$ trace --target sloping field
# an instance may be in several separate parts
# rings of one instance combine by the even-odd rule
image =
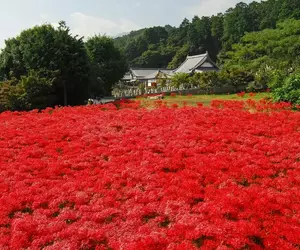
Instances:
[[[286,110],[286,105],[273,106],[266,103],[262,109],[270,111],[252,113],[243,110],[241,103],[215,102],[212,108],[202,107],[168,108],[163,105],[153,110],[139,108],[139,103],[118,104],[122,107],[118,110],[114,105],[48,109],[40,113],[35,111],[27,113],[0,113],[0,249],[184,249],[300,249],[300,113]]]

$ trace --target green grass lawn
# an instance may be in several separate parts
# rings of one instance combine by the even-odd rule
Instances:
[[[254,97],[249,96],[249,94],[246,94],[243,98],[236,95],[237,94],[226,95],[228,94],[218,95],[200,95],[186,96],[182,96],[178,95],[174,97],[168,96],[162,101],[166,102],[169,105],[176,104],[180,106],[182,106],[184,102],[185,104],[189,106],[197,106],[197,103],[202,103],[206,106],[209,106],[212,100],[244,100],[251,99],[258,100],[262,99],[266,97],[270,97],[270,93],[257,93]],[[144,99],[143,98],[139,100],[142,100],[143,104],[146,106],[150,105],[156,101],[152,100]]]

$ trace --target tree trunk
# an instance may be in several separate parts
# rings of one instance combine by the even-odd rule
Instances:
[[[65,81],[63,81],[64,93],[64,106],[67,106],[67,89]]]

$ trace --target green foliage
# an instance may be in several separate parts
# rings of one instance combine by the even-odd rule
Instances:
[[[51,80],[44,77],[41,77],[39,73],[35,71],[30,71],[27,77],[22,75],[20,81],[15,78],[1,83],[0,86],[0,111],[9,110],[22,110],[39,109],[43,109],[49,106],[53,106],[55,102],[55,96],[53,93],[53,85],[55,78]]]
[[[204,90],[208,93],[215,87],[233,87],[235,92],[241,91],[242,90],[246,90],[246,86],[253,85],[256,83],[254,74],[240,70],[234,69],[236,70],[225,70],[218,72],[214,71],[198,73],[191,75],[183,73],[179,73],[174,75],[171,80],[173,86],[177,88],[181,87],[190,88],[196,87]]]
[[[226,86],[228,82],[227,83],[227,79],[221,72],[217,72],[213,71],[211,72],[195,73],[195,74],[191,76],[189,80],[191,87],[197,87],[207,91],[208,94],[212,88],[215,87]]]
[[[167,86],[167,79],[163,78],[164,79],[159,79],[157,80],[157,84],[159,84],[161,88],[163,88]]]
[[[19,86],[23,91],[23,97],[22,97],[27,105],[28,109],[43,109],[49,106],[53,106],[54,103],[55,105],[55,95],[53,95],[53,83],[55,82],[55,78],[51,79],[45,78],[46,77],[42,77],[35,71],[30,71],[28,75],[29,76],[22,76],[20,82],[19,81]]]
[[[6,110],[14,110],[13,108],[17,102],[18,101],[14,98],[16,94],[17,95],[18,95],[19,89],[16,88],[18,82],[16,79],[12,79],[14,80],[0,82],[0,112],[2,112]]]
[[[178,67],[186,58],[187,54],[188,56],[189,47],[188,45],[184,45],[183,47],[178,50],[176,54],[173,58],[171,62],[169,63],[168,68],[170,69],[174,69]]]
[[[298,66],[300,54],[300,20],[293,19],[278,23],[277,29],[269,29],[258,32],[249,33],[244,36],[239,44],[233,45],[233,50],[227,53],[228,59],[223,67],[228,68],[242,67],[246,70],[256,71],[265,69],[269,69],[292,70]]]
[[[172,78],[171,81],[172,86],[173,86],[177,88],[179,88],[181,86],[187,86],[189,83],[189,74],[183,73],[179,73],[175,74]]]
[[[90,92],[95,96],[103,94],[108,95],[111,91],[112,85],[119,81],[124,75],[128,69],[127,64],[125,58],[118,48],[116,48],[112,39],[106,36],[95,36],[88,39],[85,45],[89,59],[90,59],[92,75],[91,76],[91,83]]]
[[[188,54],[193,55],[208,52],[213,60],[219,59],[219,61],[222,65],[228,58],[227,52],[232,50],[232,45],[240,42],[242,37],[247,33],[259,31],[266,29],[274,29],[277,22],[291,18],[300,19],[300,0],[266,0],[266,1],[246,3],[239,3],[225,12],[211,17],[201,17],[195,16],[191,21],[185,18],[179,26],[175,28],[169,25],[164,27],[154,27],[132,32],[129,34],[115,39],[115,43],[125,54],[130,66],[143,67],[164,67],[175,68],[182,62]],[[257,65],[261,64],[258,60]]]
[[[276,29],[266,29],[262,31],[249,33],[242,37],[241,42],[232,46],[234,48],[227,53],[228,60],[225,62],[224,68],[231,71],[238,70],[254,74],[254,81],[250,82],[248,86],[248,91],[256,91],[267,88],[267,86],[272,89],[275,101],[287,101],[297,103],[300,93],[297,78],[300,74],[293,74],[300,71],[299,63],[300,61],[300,20],[289,19],[278,23]],[[249,82],[249,79],[244,82]]]
[[[85,45],[82,38],[71,35],[70,30],[62,20],[57,30],[50,25],[41,25],[24,31],[18,36],[6,41],[6,47],[0,52],[0,81],[2,81],[0,88],[0,111],[7,110],[27,110],[36,108],[41,109],[48,106],[63,105],[75,105],[82,104],[87,100],[89,96],[103,94],[110,94],[111,86],[122,78],[127,69],[126,61],[119,49],[115,48],[112,38],[96,36],[89,39]]]
[[[20,80],[22,76],[27,76],[31,70],[35,71],[42,72],[44,77],[56,75],[55,83],[53,83],[53,90],[56,97],[56,105],[61,105],[65,104],[73,105],[82,104],[88,96],[89,74],[89,66],[88,59],[82,39],[71,35],[69,28],[61,21],[59,28],[55,29],[50,25],[41,25],[24,31],[17,37],[6,41],[6,46],[1,53],[0,60],[0,70],[1,78],[9,80],[15,77]]]
[[[188,54],[195,54],[204,53],[208,50],[213,60],[214,58],[215,60],[221,46],[220,40],[222,35],[223,16],[219,15],[212,20],[211,18],[207,17],[200,18],[195,16],[191,23],[188,19],[184,19],[180,26],[176,28],[170,26],[160,27],[154,27],[138,31],[134,33],[133,32],[120,38],[115,38],[115,43],[124,53],[128,61],[130,66],[141,67],[166,68],[164,67],[174,68],[178,67],[184,60]],[[214,36],[212,33],[212,23],[214,26]]]
[[[295,104],[300,104],[300,74],[292,74],[285,79],[283,83],[281,82],[277,82],[273,83],[272,95],[274,100],[280,102],[278,101],[289,102]]]
[[[254,17],[253,13],[256,9],[252,9],[246,3],[242,3],[242,2],[237,4],[235,8],[230,8],[226,13],[224,19],[224,35],[223,39],[225,42],[224,41],[224,46],[225,50],[230,49],[232,43],[237,43],[240,39],[245,33],[246,32],[254,31],[258,30],[257,24],[254,21],[253,17]]]
[[[237,92],[239,88],[239,87],[246,88],[249,84],[253,83],[255,79],[254,76],[251,72],[243,70],[234,69],[230,71],[228,71],[228,78],[230,81],[230,85],[234,87]]]
[[[200,87],[202,89],[207,91],[208,94],[209,92],[209,90],[213,87],[218,85],[218,75],[212,72],[206,72],[204,73],[196,73],[192,78],[192,80],[196,86]]]
[[[122,50],[122,52],[124,52],[124,48],[128,46],[129,42],[130,43],[138,37],[142,35],[145,29],[139,29],[141,30],[133,31],[132,31],[128,34],[118,37],[115,38],[114,41],[116,47]]]

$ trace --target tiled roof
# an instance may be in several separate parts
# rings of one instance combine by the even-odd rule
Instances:
[[[173,75],[173,70],[165,69],[161,69],[159,70],[158,70],[154,72],[153,73],[148,75],[143,78],[144,79],[155,79],[157,75],[161,72],[164,74],[168,75],[170,75],[168,76]]]
[[[124,77],[123,78],[124,81],[127,81],[132,80],[132,75],[130,73],[126,73]]]
[[[195,71],[199,66],[203,65],[206,61],[211,63],[214,66],[210,68],[203,67],[204,70],[209,71],[214,70],[218,70],[217,66],[216,66],[210,58],[207,52],[204,54],[192,56],[187,56],[186,60],[176,69],[174,70],[169,69],[149,68],[131,68],[129,72],[124,76],[123,80],[139,80],[155,79],[158,73],[161,72],[169,76],[171,76],[177,73],[191,73]]]
[[[174,74],[174,70],[168,69],[161,69],[160,71],[165,74],[169,75],[173,75]]]
[[[161,72],[165,74],[170,75],[174,74],[173,73],[173,70],[169,69],[162,69],[146,68],[140,69],[132,68],[131,71],[133,75],[137,77],[137,79],[154,79],[160,71]]]
[[[175,73],[190,73],[196,68],[206,61],[207,57],[208,59],[208,53],[194,56],[188,56],[184,62],[184,63],[179,66],[175,71]]]
[[[159,72],[160,71],[156,71],[148,75],[143,77],[143,79],[155,79],[157,75]]]
[[[132,74],[138,78],[144,78],[149,75],[154,74],[156,71],[157,73],[159,69],[146,68],[142,68],[136,69],[137,68],[132,68],[131,70]]]

